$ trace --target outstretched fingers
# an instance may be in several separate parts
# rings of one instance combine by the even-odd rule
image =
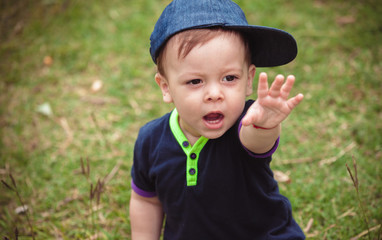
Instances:
[[[293,75],[289,75],[285,80],[284,75],[278,74],[269,89],[268,84],[268,78],[266,73],[261,73],[259,77],[258,92],[258,99],[254,104],[248,111],[242,122],[244,126],[245,125],[249,125],[251,123],[258,123],[260,122],[266,125],[271,125],[273,126],[278,124],[286,118],[291,112],[304,98],[303,94],[299,94],[289,99],[291,91],[294,85],[295,81],[295,77]]]
[[[257,94],[258,92],[258,98],[264,98],[268,96],[268,85],[267,74],[263,72],[261,74],[260,72],[259,79]]]
[[[300,93],[301,94],[299,94],[292,98],[287,101],[287,103],[288,107],[292,110],[293,109],[303,100],[304,96],[304,95]]]
[[[285,78],[282,74],[277,75],[270,88],[268,88],[268,84],[267,75],[266,73],[261,73],[259,77],[258,92],[258,97],[260,98],[264,98],[268,96],[275,98],[281,97],[285,100],[287,100],[292,89],[295,81],[295,77],[293,75],[289,75],[284,83]]]
[[[295,77],[293,75],[289,75],[286,80],[286,81],[283,85],[280,91],[280,96],[285,100],[287,100],[292,89],[295,81]]]
[[[271,88],[269,90],[269,95],[274,98],[276,98],[280,96],[281,95],[280,90],[282,89],[284,81],[284,76],[280,74],[278,75],[277,75],[271,86]]]

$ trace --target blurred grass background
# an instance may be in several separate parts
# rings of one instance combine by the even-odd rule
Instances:
[[[25,204],[36,239],[130,239],[128,208],[130,192],[130,171],[134,143],[137,132],[144,123],[171,110],[172,106],[162,103],[161,94],[154,81],[155,67],[149,55],[149,37],[156,21],[169,0],[113,0],[109,1],[47,0],[0,0],[1,24],[0,45],[0,179],[15,189],[9,174],[15,179],[17,190]],[[257,70],[268,72],[271,78],[278,73],[295,75],[297,80],[294,92],[305,93],[305,100],[284,124],[280,147],[274,156],[272,168],[288,175],[291,181],[280,183],[280,189],[292,202],[295,219],[305,231],[309,239],[347,239],[357,236],[375,240],[381,232],[378,226],[382,221],[382,102],[382,5],[376,0],[340,0],[336,1],[322,0],[261,1],[237,0],[251,24],[269,26],[284,29],[296,37],[300,52],[294,62],[286,66]],[[31,239],[31,232],[24,211],[15,214],[15,209],[21,205],[15,193],[3,184],[0,188],[0,238],[15,239],[16,227],[20,239]],[[356,192],[345,165],[353,166],[353,158],[357,163],[360,199],[365,210],[361,213]],[[94,190],[98,179],[105,184],[99,191],[99,203],[94,198]],[[374,228],[369,234],[361,234],[368,228]],[[363,212],[369,223],[364,222]]]

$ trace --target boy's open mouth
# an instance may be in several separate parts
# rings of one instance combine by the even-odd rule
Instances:
[[[207,124],[211,126],[212,125],[219,125],[221,124],[223,119],[224,119],[224,115],[221,113],[216,112],[214,113],[210,113],[204,116],[203,119],[205,122]]]

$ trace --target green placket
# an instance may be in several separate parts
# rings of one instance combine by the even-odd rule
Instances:
[[[179,124],[178,117],[179,115],[176,109],[174,109],[171,114],[170,119],[170,128],[178,143],[180,145],[187,157],[186,172],[186,176],[187,186],[193,186],[197,185],[198,173],[198,161],[200,153],[207,142],[209,140],[202,135],[192,147],[182,131]]]

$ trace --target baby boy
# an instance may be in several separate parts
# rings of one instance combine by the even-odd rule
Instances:
[[[229,0],[175,0],[166,7],[157,23],[151,36],[151,55],[158,68],[155,79],[162,92],[164,102],[174,104],[175,110],[141,127],[135,146],[132,173],[132,190],[130,204],[130,218],[133,239],[159,239],[162,233],[162,225],[165,220],[163,239],[305,239],[304,235],[297,223],[293,219],[289,200],[280,194],[270,166],[271,158],[278,145],[281,128],[280,124],[303,99],[303,94],[288,98],[295,80],[294,76],[277,76],[269,88],[266,73],[260,73],[256,101],[246,99],[252,92],[256,67],[269,67],[283,65],[293,60],[297,54],[296,42],[290,34],[278,29],[249,25],[240,7]]]

